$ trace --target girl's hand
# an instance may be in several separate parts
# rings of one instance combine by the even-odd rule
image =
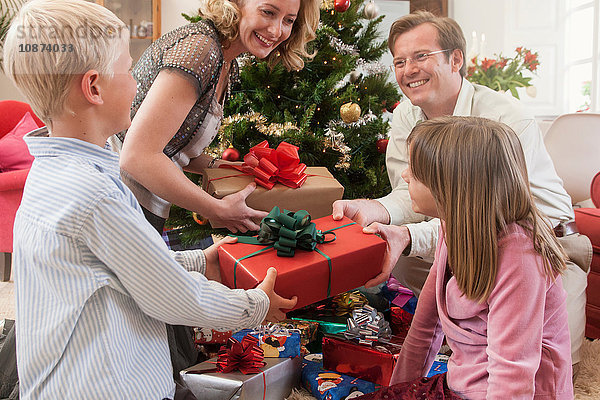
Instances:
[[[382,268],[382,272],[374,278],[365,283],[365,287],[372,287],[380,284],[388,280],[392,271],[406,247],[411,243],[410,232],[406,226],[385,225],[378,223],[374,223],[362,229],[364,233],[377,234],[383,238],[387,242],[386,251],[383,261]]]

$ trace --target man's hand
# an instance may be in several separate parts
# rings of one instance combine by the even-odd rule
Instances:
[[[245,199],[256,189],[256,183],[251,183],[240,191],[229,195],[218,201],[218,208],[210,215],[203,215],[210,221],[212,228],[226,228],[233,232],[243,232],[259,230],[259,223],[261,219],[265,217],[268,213],[250,208],[246,205]]]
[[[382,268],[382,272],[374,278],[365,283],[365,287],[373,287],[388,280],[391,273],[401,255],[404,250],[411,242],[410,232],[406,226],[383,225],[379,223],[374,223],[363,229],[364,233],[378,234],[380,236],[387,242],[386,251],[383,261]]]
[[[286,299],[278,295],[274,291],[274,287],[277,274],[277,270],[273,267],[270,267],[267,271],[266,277],[257,287],[265,292],[269,298],[270,302],[270,307],[265,320],[269,322],[277,322],[285,319],[286,315],[281,309],[291,309],[297,304],[297,296],[295,296],[291,299]]]
[[[221,245],[229,243],[235,243],[238,239],[234,237],[228,236],[223,238],[204,250],[204,254],[206,259],[206,266],[205,277],[210,280],[221,282],[220,267],[218,257],[218,249]]]
[[[390,218],[388,211],[378,200],[358,199],[355,200],[338,200],[333,203],[333,220],[340,220],[344,215],[362,226],[366,226],[375,222],[386,224],[389,224]]]

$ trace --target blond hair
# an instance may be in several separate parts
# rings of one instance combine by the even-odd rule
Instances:
[[[536,208],[530,191],[525,159],[518,136],[506,125],[489,119],[474,117],[441,117],[418,124],[408,137],[411,175],[430,189],[437,205],[440,217],[445,221],[445,235],[448,251],[448,261],[461,291],[471,300],[484,301],[488,298],[494,286],[497,272],[497,237],[511,223],[517,223],[531,234],[535,250],[544,258],[544,273],[553,278],[565,268],[565,255],[548,222]]]
[[[402,17],[395,21],[391,26],[388,41],[388,46],[393,55],[396,40],[398,36],[421,25],[426,23],[431,25],[436,29],[438,34],[437,41],[441,49],[460,50],[463,56],[463,64],[459,72],[462,77],[466,76],[466,63],[464,59],[466,52],[466,41],[462,30],[456,21],[447,17],[439,17],[427,11],[420,10]],[[451,52],[446,52],[445,57],[449,61]]]
[[[101,74],[112,75],[113,64],[119,57],[123,40],[129,40],[129,34],[125,24],[106,8],[90,2],[77,0],[33,0],[23,5],[9,28],[4,45],[4,70],[28,100],[37,116],[47,124],[51,125],[52,119],[62,114],[66,108],[66,101],[71,83],[75,77],[92,69],[96,70]]]
[[[308,53],[307,44],[316,38],[316,31],[320,17],[320,0],[301,0],[297,18],[294,23],[290,37],[282,43],[265,58],[270,68],[280,62],[289,71],[302,69],[304,65],[304,59],[312,59],[316,53]],[[213,22],[219,33],[225,47],[239,36],[239,24],[241,16],[240,7],[244,0],[202,0],[199,10],[199,14],[203,19],[207,19]]]

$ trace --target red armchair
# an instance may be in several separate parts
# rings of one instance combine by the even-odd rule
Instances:
[[[575,209],[575,219],[579,231],[589,237],[593,246],[593,255],[590,272],[588,276],[586,315],[586,336],[590,338],[596,339],[600,338],[600,172],[598,172],[593,179],[591,185],[591,199],[596,208],[583,208]]]
[[[0,281],[6,281],[10,279],[11,267],[11,258],[13,238],[13,227],[16,211],[20,204],[23,192],[24,185],[29,169],[0,173],[0,274]],[[5,101],[0,101],[0,138],[4,136],[12,130],[27,112],[31,112],[30,113],[39,127],[44,126],[44,124],[34,113],[29,105],[18,101],[7,100]]]

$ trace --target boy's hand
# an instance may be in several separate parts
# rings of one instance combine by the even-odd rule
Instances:
[[[278,295],[274,291],[274,287],[277,274],[277,270],[271,266],[268,270],[265,278],[257,287],[265,292],[269,298],[270,302],[270,307],[265,320],[269,322],[277,322],[285,319],[285,313],[280,309],[291,309],[297,304],[297,296],[295,296],[291,299],[286,299]]]
[[[219,262],[218,257],[218,249],[221,245],[229,243],[235,243],[238,239],[235,237],[228,236],[223,238],[204,250],[204,252],[206,259],[206,266],[205,277],[210,280],[221,282],[221,278]]]

